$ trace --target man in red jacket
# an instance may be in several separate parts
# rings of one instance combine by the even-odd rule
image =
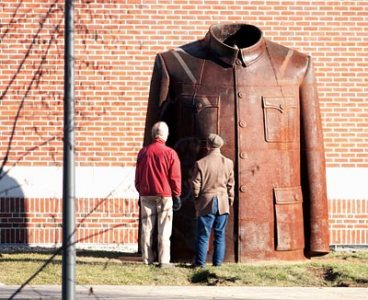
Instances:
[[[180,162],[177,153],[171,148],[165,145],[169,132],[166,122],[158,122],[152,126],[152,134],[153,142],[139,151],[137,158],[135,181],[135,186],[140,196],[140,205],[142,222],[141,243],[142,257],[145,264],[152,264],[154,260],[152,248],[154,227],[157,219],[158,243],[158,258],[160,267],[170,267],[170,239],[172,231],[173,209],[178,210],[181,206],[180,196],[181,192],[181,177]]]

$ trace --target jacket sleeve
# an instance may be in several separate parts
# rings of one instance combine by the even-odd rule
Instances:
[[[140,192],[140,168],[139,161],[140,151],[138,155],[137,156],[137,158],[135,172],[135,187],[139,194]]]
[[[161,54],[157,54],[155,60],[151,79],[149,96],[146,117],[145,129],[144,140],[144,146],[148,145],[151,141],[151,129],[153,125],[161,119],[161,110],[163,103],[167,100],[169,88],[169,76],[163,59]]]
[[[198,198],[199,195],[201,190],[202,180],[202,175],[199,168],[198,164],[196,161],[195,166],[193,171],[192,182],[192,189],[194,198]]]
[[[226,187],[227,185],[227,190],[229,202],[229,205],[232,206],[234,202],[234,170],[233,163],[230,159],[230,165],[229,176],[228,181]]]
[[[181,172],[180,161],[175,151],[173,149],[172,154],[172,162],[170,170],[169,178],[170,186],[172,191],[172,195],[178,198],[181,194]]]
[[[306,241],[306,245],[312,255],[320,253],[320,254],[329,253],[328,209],[327,205],[326,176],[322,125],[316,83],[311,60],[309,56],[307,70],[300,88],[301,118],[301,127],[302,131],[301,138],[301,149],[303,188],[303,192],[305,207]]]

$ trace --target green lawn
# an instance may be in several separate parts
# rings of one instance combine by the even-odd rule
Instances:
[[[333,252],[326,256],[312,259],[305,262],[294,263],[286,262],[250,263],[244,264],[227,263],[219,268],[209,266],[205,270],[193,269],[187,264],[175,264],[175,267],[168,269],[161,269],[156,266],[146,266],[139,262],[137,257],[126,257],[120,253],[102,252],[89,252],[85,251],[77,254],[76,277],[77,285],[204,285],[245,286],[335,286],[368,287],[368,251],[346,252]],[[40,269],[51,256],[51,254],[39,253],[2,253],[0,257],[0,283],[8,285],[21,285],[34,275],[30,283],[34,285],[61,284],[61,273],[62,259],[60,255],[56,256],[38,273]]]

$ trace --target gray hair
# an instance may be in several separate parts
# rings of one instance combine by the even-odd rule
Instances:
[[[167,141],[167,140],[169,133],[169,129],[166,123],[162,121],[155,123],[152,128],[152,138],[159,138],[165,141]]]

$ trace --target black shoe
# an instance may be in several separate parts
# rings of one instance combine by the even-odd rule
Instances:
[[[174,266],[170,263],[161,263],[157,266],[160,266],[158,267],[164,269],[171,268]]]

